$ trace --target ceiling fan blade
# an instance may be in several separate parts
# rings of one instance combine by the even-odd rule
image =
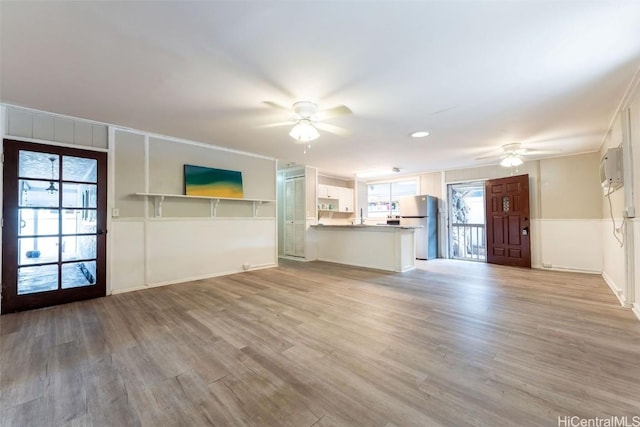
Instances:
[[[297,123],[297,121],[289,121],[285,122],[280,122],[262,125],[255,127],[260,129],[263,128],[267,128],[278,127],[282,126],[293,125]]]
[[[555,154],[562,153],[562,150],[530,150],[528,149],[522,154],[527,155],[538,155]]]
[[[287,107],[276,103],[271,101],[263,101],[263,104],[267,105],[273,108],[283,110],[288,112],[292,112],[291,107]]]
[[[325,109],[318,111],[317,115],[320,120],[322,120],[340,116],[349,115],[353,112],[345,105],[340,106],[334,107],[329,109]]]
[[[495,155],[491,155],[475,158],[475,160],[480,160],[497,159],[501,159],[507,156],[505,155],[507,154],[493,154]]]
[[[348,136],[352,134],[349,130],[336,126],[324,123],[313,122],[315,123],[314,124],[317,128],[325,131],[331,133],[341,136]]]

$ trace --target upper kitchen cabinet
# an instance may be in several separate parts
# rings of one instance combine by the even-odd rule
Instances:
[[[354,190],[350,188],[339,187],[339,202],[338,204],[340,212],[350,212],[350,213],[354,212]]]
[[[319,184],[318,187],[318,198],[320,198],[339,199],[340,195],[340,188],[336,186]]]
[[[352,181],[346,181],[335,178],[323,176],[318,176],[318,182],[326,182],[318,184],[318,208],[321,212],[325,211],[347,213],[354,213],[354,190]],[[348,217],[344,216],[341,220],[348,221]],[[341,218],[335,218],[337,221]]]

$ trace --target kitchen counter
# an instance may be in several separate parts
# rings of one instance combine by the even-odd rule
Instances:
[[[356,225],[312,225],[309,237],[316,248],[318,260],[398,272],[403,272],[415,268],[415,254],[414,231],[421,226],[354,224]]]
[[[311,227],[316,228],[333,228],[356,229],[361,229],[365,230],[370,229],[382,229],[377,231],[382,231],[385,229],[411,229],[422,228],[422,226],[408,225],[398,225],[378,224],[374,225],[364,224],[346,224],[336,225],[326,224],[328,225],[321,224],[316,225],[312,225]]]

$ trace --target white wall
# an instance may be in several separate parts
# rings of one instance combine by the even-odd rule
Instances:
[[[228,274],[250,269],[277,265],[276,182],[276,167],[273,159],[239,153],[219,148],[126,129],[112,129],[110,145],[115,167],[113,207],[119,210],[120,215],[112,220],[111,246],[115,249],[123,248],[111,258],[112,292],[119,292]],[[183,194],[183,164],[191,164],[242,172],[244,198],[273,201],[256,205],[259,211],[254,215],[254,203],[240,200],[216,202],[208,200],[164,198],[161,217],[156,217],[156,198],[134,195],[139,193]]]
[[[127,129],[44,112],[7,106],[7,113],[2,121],[5,136],[23,140],[55,145],[78,145],[90,149],[108,152],[108,212],[115,215],[108,220],[107,293],[120,292],[214,276],[277,265],[276,182],[276,161],[272,159],[198,143]],[[241,171],[245,198],[273,201],[259,204],[256,214],[254,203],[240,200],[222,201],[217,205],[216,216],[212,216],[212,203],[207,200],[181,199],[166,199],[163,204],[163,218],[156,218],[152,198],[134,194],[149,193],[183,194],[183,164],[189,164]]]
[[[599,181],[599,153],[591,153],[539,160],[539,228],[540,248],[539,252],[540,262],[543,268],[563,269],[597,273],[602,272],[602,236],[601,203],[602,191]]]
[[[635,82],[622,101],[620,109],[601,147],[600,153],[601,157],[608,149],[621,146],[626,165],[624,186],[612,193],[609,199],[603,196],[602,203],[603,231],[603,276],[623,305],[632,308],[640,319],[640,249],[638,219],[633,217],[633,209],[639,215],[640,198],[640,76],[636,76]],[[614,232],[613,220],[619,230]],[[624,241],[622,246],[618,240]]]
[[[545,268],[586,272],[600,274],[602,270],[602,247],[601,220],[568,219],[560,220],[550,219],[546,220],[537,220],[539,230],[538,235],[539,239],[537,243],[540,247],[538,256],[538,269],[540,265]]]

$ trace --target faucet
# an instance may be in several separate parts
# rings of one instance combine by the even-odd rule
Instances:
[[[365,222],[363,215],[363,208],[361,208],[360,211],[360,224],[363,225],[364,225],[364,220]]]

